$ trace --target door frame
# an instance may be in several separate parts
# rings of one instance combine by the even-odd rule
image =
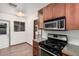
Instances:
[[[11,34],[10,25],[10,21],[8,20],[0,19],[0,21],[3,21],[8,22],[9,26],[9,36],[8,34],[9,40],[9,48],[11,45]]]

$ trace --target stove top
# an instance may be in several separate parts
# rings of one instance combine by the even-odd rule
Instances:
[[[55,54],[56,55],[62,55],[61,50],[62,52],[62,50],[65,46],[67,43],[67,41],[59,40],[58,40],[54,38],[48,37],[48,40],[43,41],[39,43],[40,47],[41,47]],[[56,34],[55,33],[55,35],[56,35]]]

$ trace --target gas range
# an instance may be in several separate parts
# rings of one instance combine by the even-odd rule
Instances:
[[[40,47],[41,47],[50,52],[54,54],[54,55],[61,56],[62,54],[62,52],[61,52],[64,47],[66,46],[68,39],[67,40],[67,35],[54,34],[48,34],[48,39],[39,43]]]

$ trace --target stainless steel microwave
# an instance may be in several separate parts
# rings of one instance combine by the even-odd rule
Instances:
[[[47,30],[66,30],[66,18],[64,17],[60,17],[58,18],[52,19],[44,22],[44,29]]]

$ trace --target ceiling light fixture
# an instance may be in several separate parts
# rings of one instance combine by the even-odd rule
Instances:
[[[17,16],[21,17],[25,16],[24,12],[23,11],[23,4],[17,4],[16,13]]]
[[[21,3],[15,4],[17,3],[10,3],[9,4],[11,7],[15,7],[15,11],[16,9],[15,14],[16,16],[23,17],[25,16],[25,14],[23,10],[23,4]]]
[[[18,16],[23,17],[24,15],[24,13],[20,11],[18,11],[17,13],[16,11],[16,16]]]

